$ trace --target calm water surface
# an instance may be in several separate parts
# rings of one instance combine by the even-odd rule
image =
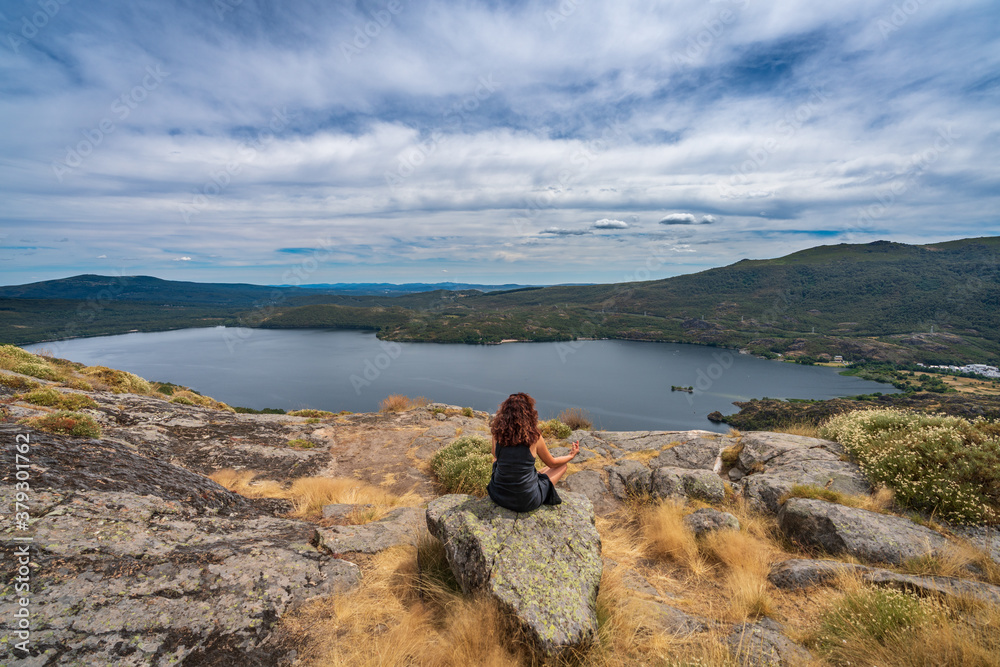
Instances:
[[[731,402],[763,397],[824,399],[878,391],[895,392],[891,386],[839,375],[836,369],[774,362],[725,350],[694,345],[621,341],[578,341],[571,343],[513,343],[486,346],[422,343],[390,343],[377,340],[373,333],[353,331],[236,329],[218,327],[76,339],[36,345],[25,349],[44,348],[61,358],[130,371],[147,379],[184,385],[231,405],[264,408],[377,411],[379,401],[389,394],[403,394],[492,412],[511,392],[524,391],[536,397],[541,418],[552,418],[565,408],[576,407],[589,411],[596,427],[612,430],[728,430],[728,426],[712,424],[705,418],[711,411],[736,412]],[[671,392],[671,385],[695,387],[695,393]]]

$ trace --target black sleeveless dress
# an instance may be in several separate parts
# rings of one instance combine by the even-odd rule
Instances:
[[[543,504],[558,505],[561,501],[552,482],[546,474],[537,472],[534,467],[534,458],[528,445],[506,446],[495,447],[497,460],[493,465],[491,479],[487,487],[488,496],[498,505],[516,512],[528,512],[538,508]]]

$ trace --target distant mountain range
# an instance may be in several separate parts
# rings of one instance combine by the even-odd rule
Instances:
[[[285,298],[310,297],[320,294],[392,296],[438,290],[477,290],[483,292],[516,289],[526,286],[517,284],[487,285],[448,282],[435,284],[419,283],[396,284],[384,283],[347,283],[269,286],[240,283],[205,283],[165,280],[148,276],[104,276],[88,274],[72,277],[12,286],[0,286],[0,298],[39,299],[97,299],[117,301],[138,301],[182,305],[252,305],[257,302],[273,300],[278,292]]]
[[[743,348],[765,356],[812,357],[841,355],[848,359],[880,359],[934,363],[995,362],[1000,356],[1000,237],[985,237],[925,245],[909,245],[885,241],[816,247],[771,260],[743,260],[732,265],[662,280],[615,284],[546,286],[439,284],[335,284],[294,287],[179,282],[147,277],[85,276],[0,288],[0,341],[22,343],[79,335],[223,324],[281,328],[322,327],[372,329],[385,339],[493,344],[502,340],[571,340],[578,337],[689,342]]]

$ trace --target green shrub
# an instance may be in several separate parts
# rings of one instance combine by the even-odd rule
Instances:
[[[19,400],[35,405],[52,407],[60,404],[62,394],[51,387],[43,387],[19,396]]]
[[[184,405],[193,406],[197,404],[189,398],[182,396],[177,396],[172,398],[171,398],[169,402]]]
[[[114,393],[130,393],[144,395],[154,394],[153,386],[146,380],[132,373],[102,366],[92,366],[81,369],[81,373],[94,378],[105,385]]]
[[[820,429],[820,435],[842,443],[873,484],[884,484],[894,491],[897,503],[920,510],[930,511],[947,520],[957,522],[997,522],[1000,518],[1000,424],[979,419],[973,422],[957,417],[916,413],[895,409],[876,409],[846,413],[834,417]]]
[[[820,651],[838,663],[841,651],[850,654],[860,647],[897,641],[905,633],[911,631],[929,618],[931,608],[930,604],[911,594],[885,589],[863,589],[856,592],[847,593],[821,616],[818,640]]]
[[[45,380],[61,381],[65,378],[65,374],[56,368],[46,359],[30,353],[14,345],[0,345],[0,368]]]
[[[12,390],[20,392],[30,391],[42,386],[38,383],[18,375],[0,374],[0,384]]]
[[[50,387],[44,387],[19,396],[19,400],[35,405],[61,408],[65,410],[78,410],[88,408],[97,408],[97,404],[90,397],[83,394],[67,393],[60,392]]]
[[[95,420],[89,416],[80,413],[68,411],[58,411],[45,415],[26,419],[21,422],[34,428],[54,433],[84,437],[97,438],[101,437],[101,429]]]
[[[298,438],[287,441],[287,445],[298,448],[315,448],[317,444],[307,439]]]
[[[557,419],[552,419],[542,422],[539,426],[540,432],[545,437],[564,439],[570,436],[572,430],[569,426]]]
[[[482,497],[486,494],[486,487],[489,482],[492,470],[491,442],[482,436],[463,436],[437,451],[431,459],[431,467],[438,480],[448,493],[466,493]]]
[[[463,416],[469,417],[473,417],[473,409],[470,407],[463,407],[462,412]]]
[[[96,409],[98,406],[94,400],[85,394],[69,393],[62,393],[61,398],[60,407],[67,410]]]
[[[289,416],[320,418],[328,417],[333,415],[333,413],[328,411],[312,409],[301,409],[288,412]]]

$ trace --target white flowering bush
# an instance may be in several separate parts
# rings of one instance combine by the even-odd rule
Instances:
[[[821,615],[818,642],[820,651],[837,663],[850,662],[839,660],[841,652],[850,653],[860,646],[869,646],[898,641],[928,619],[936,610],[933,602],[921,599],[912,594],[891,590],[864,589],[859,591],[848,593]]]
[[[957,417],[916,413],[897,409],[888,408],[852,412],[835,416],[820,428],[820,436],[841,442],[873,484],[884,484],[894,490],[896,502],[917,509],[930,511],[947,520],[962,523],[978,522],[993,523],[1000,521],[1000,424],[980,419],[972,421]]]

